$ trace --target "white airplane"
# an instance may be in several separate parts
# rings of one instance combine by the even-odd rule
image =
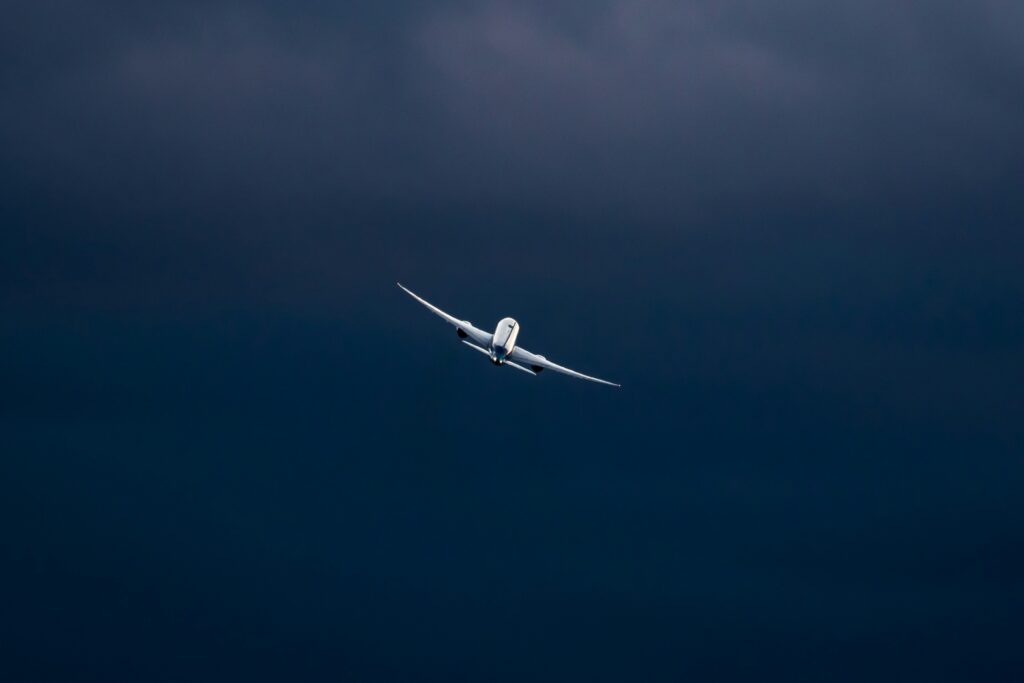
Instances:
[[[621,385],[580,373],[556,364],[539,355],[534,354],[516,345],[520,324],[509,316],[499,321],[493,334],[480,330],[467,321],[459,320],[426,301],[399,283],[395,283],[404,291],[433,312],[455,327],[457,334],[464,344],[484,354],[488,355],[492,363],[498,366],[507,365],[529,374],[536,375],[546,368],[574,377],[594,382],[617,387]]]

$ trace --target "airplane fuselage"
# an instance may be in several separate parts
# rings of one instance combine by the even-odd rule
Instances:
[[[502,365],[513,351],[519,331],[519,325],[517,321],[509,317],[500,320],[492,337],[491,347],[489,355],[492,363],[496,365]]]

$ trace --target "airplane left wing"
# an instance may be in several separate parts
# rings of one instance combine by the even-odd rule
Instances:
[[[427,308],[450,324],[463,332],[466,336],[463,341],[470,340],[475,346],[486,348],[490,346],[492,339],[492,334],[476,328],[468,321],[459,320],[426,301],[399,283],[396,283],[400,288]]]
[[[516,345],[510,355],[511,360],[518,362],[537,373],[538,369],[548,369],[581,379],[616,387],[622,387],[619,384],[583,374],[556,364],[548,360],[543,356],[532,353]]]

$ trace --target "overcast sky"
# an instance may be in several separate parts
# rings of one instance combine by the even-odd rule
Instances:
[[[0,473],[7,595],[0,620],[12,680],[314,679],[319,680],[1020,680],[1024,601],[1024,422],[1024,5],[1019,2],[666,2],[628,0],[555,3],[14,2],[0,24]],[[520,320],[522,346],[576,369],[623,383],[621,392],[545,373],[536,379],[491,367],[393,285],[396,281],[485,330],[506,314]]]

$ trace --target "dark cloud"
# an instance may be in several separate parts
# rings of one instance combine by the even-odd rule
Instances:
[[[633,2],[516,3],[16,3],[0,23],[0,387],[5,572],[14,591],[0,621],[13,678],[132,680],[232,675],[370,680],[480,678],[694,679],[899,678],[1018,680],[1021,672],[1021,450],[1024,116],[1024,9],[1012,2],[855,3]],[[396,279],[485,328],[506,313],[520,318],[526,347],[626,385],[620,393],[543,376],[533,383],[483,365],[392,285]]]
[[[622,206],[641,211],[678,210],[710,197],[736,201],[781,197],[809,201],[862,201],[892,196],[922,202],[935,192],[979,195],[1020,168],[1021,52],[1008,27],[1022,23],[1013,3],[942,4],[919,10],[879,4],[797,5],[783,11],[736,3],[664,3],[640,1],[589,5],[552,17],[546,7],[527,3],[452,4],[391,17],[358,9],[316,12],[266,4],[205,3],[170,9],[74,9],[76,35],[28,42],[14,21],[13,89],[9,89],[8,142],[31,146],[33,160],[73,173],[97,172],[69,164],[120,152],[129,168],[102,166],[112,185],[133,179],[136,165],[166,177],[186,164],[201,188],[230,179],[280,193],[347,188],[389,199],[544,203],[567,211]],[[43,9],[27,29],[49,18]]]

